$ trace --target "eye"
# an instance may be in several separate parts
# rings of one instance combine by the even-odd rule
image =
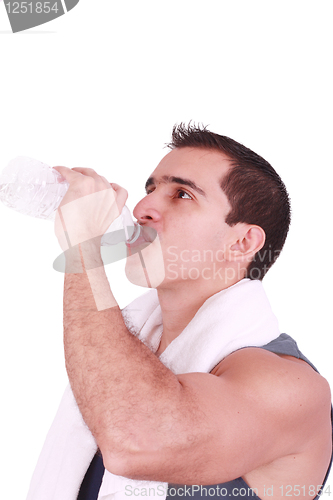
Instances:
[[[184,199],[188,199],[193,200],[192,196],[182,189],[177,189],[174,198]],[[154,191],[155,190],[154,186],[153,188],[148,188],[146,191],[146,195],[148,195]]]
[[[181,189],[178,189],[176,193],[176,197],[182,198],[184,199],[188,199],[192,200],[193,198],[185,191]],[[185,194],[185,198],[184,196]]]

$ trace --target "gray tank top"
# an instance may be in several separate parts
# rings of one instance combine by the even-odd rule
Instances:
[[[189,486],[168,483],[168,490],[166,500],[184,500],[185,497],[197,500],[207,499],[212,500],[221,500],[225,497],[230,499],[235,498],[245,500],[261,500],[242,478],[238,478],[230,482],[203,486],[197,485]],[[299,350],[296,342],[288,334],[282,334],[269,343],[259,348],[264,349],[276,354],[289,355],[305,361],[316,371],[319,372],[314,366]],[[333,455],[332,455],[328,470],[325,477],[322,487],[323,492],[331,467]],[[294,496],[294,490],[288,491],[286,486],[282,496]],[[274,498],[272,491],[267,488],[267,498]],[[300,498],[305,493],[301,488],[300,490]],[[331,411],[331,420],[333,421],[333,408]],[[321,498],[319,493],[314,500]],[[332,441],[333,439],[333,424],[332,425]],[[318,491],[314,491],[314,497]]]

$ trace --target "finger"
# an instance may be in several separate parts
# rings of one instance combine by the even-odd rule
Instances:
[[[103,176],[100,176],[105,182],[106,183],[110,186],[112,187],[111,183]]]
[[[115,183],[111,183],[112,188],[113,188],[116,193],[117,198],[117,202],[118,206],[122,208],[125,204],[128,197],[128,192],[122,187]]]
[[[87,168],[75,167],[71,169],[66,167],[58,166],[56,167],[52,167],[56,170],[64,177],[64,179],[70,183],[75,180],[78,180],[79,178],[83,178],[83,176],[92,178],[96,181],[102,181],[108,188],[111,184],[103,177],[98,175],[93,169]]]
[[[74,167],[70,170],[80,171],[79,172],[85,173],[83,172],[92,173],[96,173],[96,171],[95,170],[91,168],[78,167]]]
[[[100,177],[96,172],[94,169],[90,168],[77,167],[73,167],[71,170],[82,174],[83,175],[89,176],[94,178],[98,178]]]
[[[67,167],[61,166],[55,166],[57,167],[53,167],[53,169],[60,173],[63,178],[69,182],[70,182],[75,178],[77,178],[78,174],[71,169]]]
[[[82,174],[93,178],[98,181],[102,179],[109,187],[110,185],[110,184],[105,177],[101,176],[102,175],[97,174],[95,170],[91,168],[87,168],[75,167],[71,169]]]

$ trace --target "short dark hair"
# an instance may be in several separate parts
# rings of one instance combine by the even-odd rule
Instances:
[[[260,226],[264,231],[266,235],[265,243],[262,249],[256,253],[252,261],[247,267],[246,278],[261,280],[280,254],[286,239],[290,224],[291,216],[290,199],[285,186],[280,177],[268,162],[248,148],[228,137],[219,135],[209,131],[206,126],[201,125],[195,126],[191,122],[187,125],[181,123],[173,127],[171,143],[166,144],[170,149],[188,147],[200,148],[220,151],[230,158],[231,167],[221,181],[221,187],[228,199],[231,209],[226,218],[226,223],[231,226],[241,223],[246,223]]]

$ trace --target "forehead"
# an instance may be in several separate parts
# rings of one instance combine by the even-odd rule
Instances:
[[[177,148],[168,153],[160,162],[154,171],[151,175],[156,181],[162,180],[163,176],[185,177],[193,181],[204,189],[210,190],[214,188],[220,189],[220,182],[229,169],[230,165],[230,159],[224,153],[212,150],[197,148],[183,147],[185,148]]]

